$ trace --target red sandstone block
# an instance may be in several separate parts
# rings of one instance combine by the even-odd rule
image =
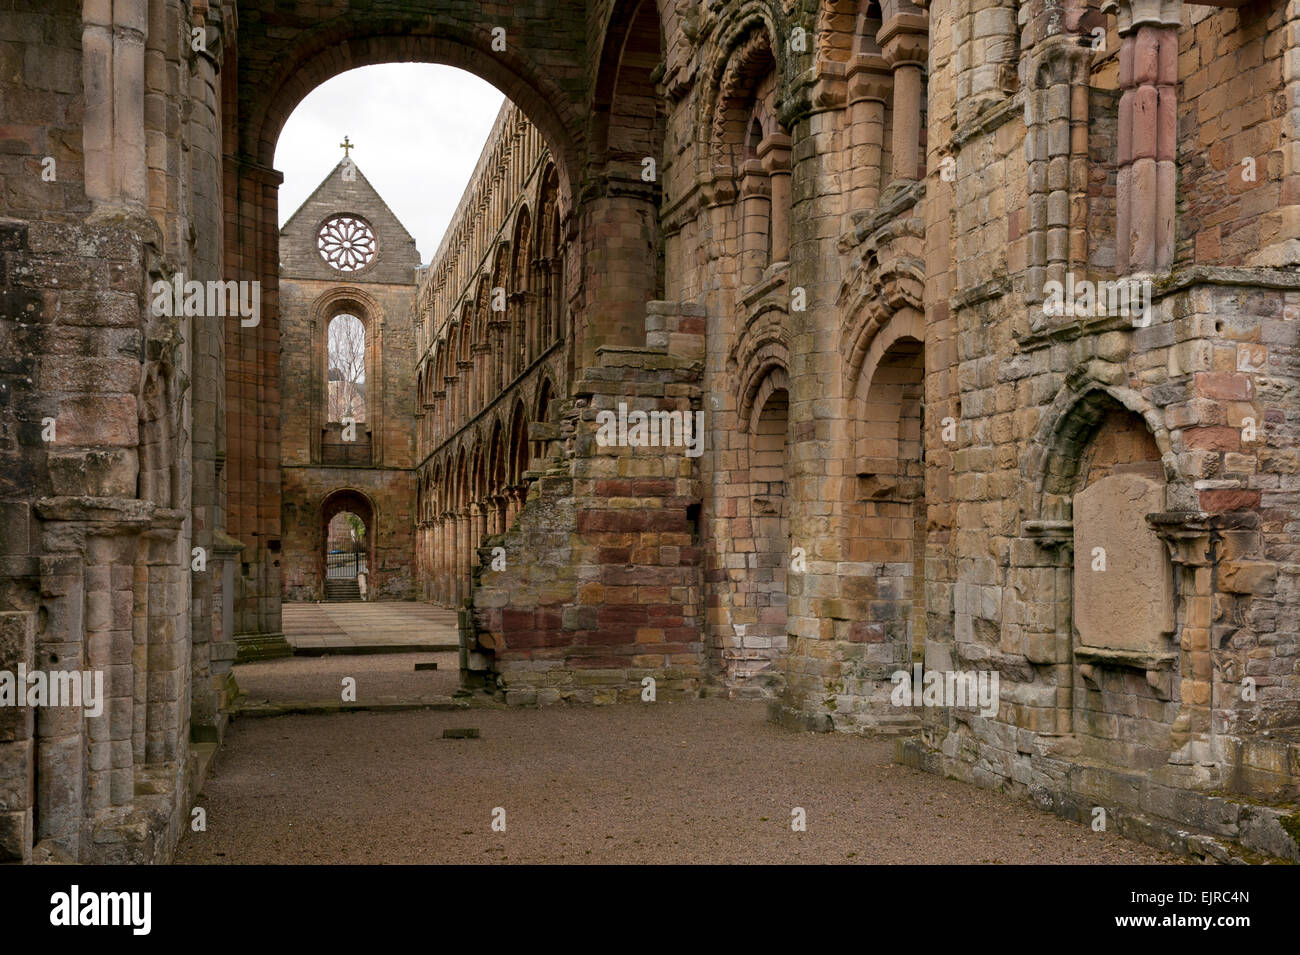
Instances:
[[[645,608],[640,606],[607,606],[598,609],[598,626],[603,628],[613,626],[626,625],[633,626],[644,625],[647,621],[648,615]]]
[[[1260,493],[1256,491],[1235,491],[1213,490],[1200,492],[1200,502],[1203,510],[1209,512],[1215,512],[1254,509],[1258,507],[1260,502]]]
[[[630,549],[626,547],[607,547],[603,546],[598,548],[597,553],[599,562],[603,564],[625,564],[629,562]]]
[[[1158,159],[1171,161],[1175,158],[1177,137],[1176,93],[1172,87],[1161,87],[1158,92],[1156,125],[1157,129],[1156,155]]]
[[[626,629],[620,629],[588,631],[585,635],[587,644],[594,646],[612,647],[617,646],[631,646],[633,639],[634,629],[630,628]]]
[[[1117,145],[1117,160],[1122,165],[1133,158],[1133,149],[1132,120],[1134,108],[1134,90],[1126,89],[1121,95],[1118,110]]]
[[[611,656],[569,656],[565,661],[568,666],[579,669],[619,669],[628,665],[628,661],[625,657]]]
[[[1133,80],[1135,84],[1155,84],[1159,79],[1159,60],[1161,29],[1153,26],[1141,26],[1131,40],[1122,41],[1133,45]]]
[[[639,510],[614,511],[610,510],[593,510],[578,513],[576,522],[578,531],[581,535],[606,532],[619,533],[642,531],[648,528],[647,512]]]
[[[546,634],[537,631],[520,629],[509,632],[506,638],[507,645],[514,649],[534,648],[546,645]]]
[[[1229,400],[1250,400],[1253,391],[1251,379],[1247,375],[1236,373],[1214,372],[1199,372],[1194,375],[1195,389],[1198,394],[1207,397]]]
[[[646,513],[644,517],[644,527],[648,530],[679,531],[688,526],[685,514],[681,512],[664,510]]]
[[[1184,439],[1188,447],[1209,450],[1232,451],[1239,450],[1241,442],[1241,433],[1238,429],[1224,426],[1211,426],[1213,427],[1194,428],[1183,430]]]
[[[638,479],[632,481],[632,497],[669,497],[675,489],[673,480],[666,480]]]
[[[514,631],[531,629],[534,624],[534,612],[530,610],[503,610],[502,615],[502,629],[513,636]]]
[[[1134,92],[1132,126],[1132,140],[1133,158],[1155,158],[1157,154],[1158,136],[1158,90],[1153,86],[1141,86]]]
[[[884,626],[878,623],[855,622],[850,627],[848,638],[851,643],[881,643],[885,641],[886,637]]]

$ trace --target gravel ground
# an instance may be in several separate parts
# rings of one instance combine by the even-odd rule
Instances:
[[[287,716],[236,722],[215,760],[199,804],[207,808],[208,832],[186,832],[177,853],[177,863],[812,863],[1174,863],[1179,858],[1040,812],[1027,802],[894,765],[891,743],[841,736],[792,733],[765,722],[763,704],[716,701],[643,705]],[[447,727],[478,727],[480,740],[443,740]],[[806,809],[807,832],[791,832],[792,808]],[[490,828],[495,806],[506,810],[506,832]]]
[[[356,680],[356,702],[360,704],[398,700],[405,701],[450,696],[458,687],[458,653],[430,653],[346,655],[319,657],[293,657],[238,665],[234,669],[237,684],[249,703],[279,703],[309,701],[340,703],[342,699],[342,679],[349,676]],[[416,662],[437,662],[437,671],[414,671]]]

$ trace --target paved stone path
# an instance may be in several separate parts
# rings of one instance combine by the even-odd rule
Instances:
[[[347,713],[238,720],[218,753],[199,803],[207,809],[207,832],[186,832],[176,856],[180,863],[482,863],[520,862],[947,863],[1152,863],[1181,861],[1156,850],[1043,813],[1027,802],[894,765],[891,744],[854,737],[794,733],[766,723],[763,704],[716,701],[611,706]],[[444,728],[480,728],[480,739],[442,739]],[[806,810],[807,832],[791,831],[793,808]],[[505,809],[506,832],[492,831],[493,810]]]
[[[296,652],[363,652],[377,648],[392,647],[432,650],[458,645],[456,612],[415,601],[387,601],[389,602],[285,603],[281,609],[285,638]]]
[[[448,702],[459,687],[459,653],[442,653],[353,654],[268,660],[236,665],[233,672],[242,695],[241,707],[278,706],[306,703],[341,704],[343,700],[343,679],[352,679],[352,702],[362,707],[422,703]],[[415,664],[437,663],[437,670],[415,670]]]

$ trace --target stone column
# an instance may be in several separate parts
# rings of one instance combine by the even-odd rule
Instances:
[[[446,556],[454,545],[454,536],[446,514],[441,512],[437,517],[439,530],[437,547],[433,560],[433,570],[434,576],[433,585],[434,601],[440,605],[446,606],[449,602],[446,584],[447,561]]]
[[[489,334],[492,344],[492,353],[495,357],[490,372],[493,394],[500,394],[509,378],[507,367],[509,360],[509,324],[507,320],[495,319],[489,323]]]
[[[863,55],[855,58],[848,73],[849,133],[849,211],[873,210],[878,202],[882,180],[885,107],[892,94],[892,78],[889,66],[880,55]]]
[[[1181,24],[1181,0],[1161,0],[1135,5],[1129,0],[1106,0],[1101,9],[1117,15],[1120,37],[1118,150],[1116,271],[1119,276],[1167,271],[1173,264],[1174,247],[1175,159],[1177,132],[1178,31]]]
[[[187,336],[190,344],[190,444],[192,460],[191,545],[201,547],[209,558],[207,572],[191,575],[192,690],[191,735],[197,740],[216,741],[224,728],[233,645],[221,641],[224,630],[221,583],[227,559],[235,559],[239,551],[229,552],[224,543],[224,511],[217,459],[225,454],[221,417],[224,358],[223,325],[201,319],[190,323]],[[201,10],[196,3],[194,26],[205,28],[206,49],[193,54],[194,70],[189,79],[192,107],[188,123],[191,202],[195,238],[191,268],[197,278],[222,278],[222,206],[220,68],[223,41],[220,7]]]
[[[41,560],[42,608],[49,621],[37,634],[36,661],[48,669],[88,669],[102,678],[102,710],[96,717],[71,708],[44,707],[36,714],[35,839],[49,841],[79,861],[94,861],[94,847],[83,840],[102,826],[116,826],[134,807],[136,768],[145,744],[144,711],[136,712],[139,678],[147,673],[147,654],[136,660],[135,604],[148,605],[148,574],[143,565],[136,571],[141,535],[148,530],[155,508],[142,500],[78,495],[40,499],[37,506],[45,555]],[[129,842],[128,833],[104,841]]]
[[[433,392],[434,406],[433,419],[431,429],[431,434],[428,446],[429,451],[435,448],[440,444],[446,431],[447,411],[448,404],[447,399],[448,392],[444,389]]]
[[[227,531],[246,546],[241,559],[248,571],[236,575],[236,641],[242,653],[262,655],[291,653],[282,633],[280,573],[269,547],[281,538],[280,431],[280,347],[278,301],[278,187],[283,177],[277,171],[226,153],[224,166],[225,202],[238,211],[225,217],[225,279],[261,282],[261,309],[257,326],[243,326],[239,315],[225,318],[227,459],[224,476],[228,500]]]
[[[541,349],[545,349],[550,341],[548,333],[553,305],[552,299],[553,295],[552,276],[549,259],[537,258],[531,266],[534,282],[534,301],[538,339]],[[539,243],[543,240],[539,230],[535,241]]]
[[[477,368],[475,386],[477,407],[481,409],[486,408],[494,396],[492,388],[491,360],[492,348],[488,343],[474,344],[472,350]]]
[[[549,294],[548,313],[546,317],[547,328],[544,332],[544,339],[548,344],[557,340],[564,335],[563,320],[565,305],[565,288],[562,259],[550,260],[551,279],[548,288]]]
[[[507,490],[506,517],[506,529],[512,526],[517,516],[523,507],[526,493],[526,487],[513,486]]]
[[[1072,622],[1074,542],[1072,520],[1027,520],[1023,526],[1024,535],[1033,546],[1025,548],[1012,545],[1016,560],[1009,579],[1023,584],[1026,593],[1032,593],[1037,604],[1050,604],[1050,613],[1035,617],[1042,621],[1039,629],[1026,627],[1023,649],[1027,660],[1034,665],[1047,668],[1056,689],[1056,705],[1052,713],[1037,718],[1037,731],[1050,736],[1065,737],[1073,732],[1073,626]]]
[[[148,196],[144,110],[145,94],[145,48],[148,20],[148,0],[117,0],[107,3],[84,0],[83,7],[82,59],[85,96],[83,135],[85,188],[95,213],[129,212],[144,213]]]
[[[433,602],[437,601],[436,589],[437,585],[437,559],[441,544],[441,525],[435,516],[430,520],[429,525],[428,543],[424,565],[422,587],[426,600]]]
[[[763,140],[758,149],[758,156],[769,179],[770,193],[770,242],[771,250],[768,265],[788,261],[790,250],[791,178],[790,154],[791,150],[791,137],[782,133],[774,133]]]
[[[1037,77],[1034,89],[1027,92],[1025,103],[1026,134],[1025,153],[1029,175],[1026,230],[1027,299],[1034,304],[1043,302],[1047,281],[1065,283],[1067,271],[1086,271],[1087,245],[1088,94],[1092,55],[1089,46],[1080,46],[1076,34],[1065,34],[1046,38],[1034,51],[1028,65],[1030,74]]]
[[[581,249],[578,256],[584,265],[582,311],[576,318],[581,331],[577,365],[583,369],[597,366],[596,350],[604,345],[644,346],[645,303],[656,298],[656,255],[660,240],[657,232],[658,210],[657,185],[638,179],[609,177],[601,184],[592,183],[591,197],[579,205]]]
[[[446,398],[444,424],[442,439],[443,441],[455,431],[458,423],[462,416],[461,397],[458,375],[443,376],[446,389]]]
[[[760,281],[769,262],[768,253],[772,215],[772,206],[769,180],[759,160],[750,160],[743,165],[741,184],[741,203],[740,207],[741,229],[740,282],[742,288],[753,286]]]
[[[473,360],[457,361],[457,367],[459,371],[460,393],[461,417],[460,424],[469,421],[479,410],[474,399],[474,392],[475,380],[473,375],[474,365]]]
[[[479,549],[488,533],[489,509],[488,500],[482,500],[471,507],[474,517],[474,531],[472,541],[472,549],[470,554],[469,571],[472,575],[473,568],[479,565]]]
[[[883,58],[893,71],[893,100],[892,171],[891,182],[908,182],[918,180],[920,172],[920,126],[922,95],[922,76],[928,53],[928,19],[924,14],[898,13],[886,22],[876,38],[883,51]]]
[[[457,550],[455,570],[455,603],[457,608],[461,607],[467,594],[468,581],[470,562],[470,537],[472,529],[470,511],[469,507],[464,507],[457,514]]]
[[[459,550],[462,537],[460,532],[459,515],[454,511],[449,511],[445,516],[447,531],[446,546],[443,557],[443,598],[446,606],[456,606],[458,597],[457,583],[459,570]]]
[[[1218,754],[1212,752],[1215,732],[1212,719],[1215,665],[1212,648],[1222,646],[1239,625],[1232,623],[1222,626],[1219,617],[1231,603],[1216,585],[1216,578],[1223,574],[1223,533],[1256,526],[1258,517],[1249,511],[1213,514],[1192,510],[1148,514],[1147,522],[1167,547],[1177,580],[1175,590],[1179,603],[1176,619],[1179,627],[1175,637],[1179,660],[1175,671],[1158,675],[1172,682],[1162,687],[1164,700],[1174,698],[1172,680],[1179,679],[1180,710],[1170,732],[1171,763],[1213,765]]]

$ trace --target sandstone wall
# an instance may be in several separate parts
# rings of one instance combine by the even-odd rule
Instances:
[[[325,596],[324,565],[328,518],[344,498],[359,497],[370,556],[368,586],[370,599],[409,599],[415,595],[414,548],[414,459],[417,436],[416,331],[411,320],[419,258],[414,241],[353,161],[344,159],[287,221],[281,233],[281,391],[287,400],[281,405],[281,581],[285,600],[319,600]],[[331,422],[328,392],[330,322],[340,315],[351,315],[361,322],[364,335],[364,419],[345,435],[342,422]],[[366,223],[376,241],[373,258],[361,268],[345,272],[332,267],[320,254],[318,238],[322,227],[337,216],[356,216]]]

